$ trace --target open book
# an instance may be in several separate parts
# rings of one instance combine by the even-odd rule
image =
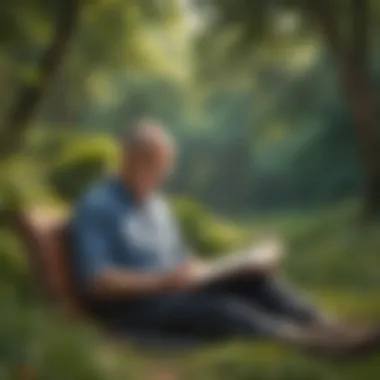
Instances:
[[[207,265],[207,269],[199,272],[199,284],[206,284],[220,281],[224,279],[251,273],[260,273],[265,272],[269,269],[277,266],[284,255],[284,247],[281,241],[275,238],[272,238],[263,240],[248,248],[225,256]]]

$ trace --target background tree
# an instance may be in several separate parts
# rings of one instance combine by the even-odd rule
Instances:
[[[30,120],[36,108],[41,101],[46,90],[60,64],[70,40],[76,27],[76,23],[80,9],[78,0],[69,0],[58,3],[53,11],[55,15],[56,21],[51,41],[41,59],[33,82],[23,84],[19,91],[20,93],[9,113],[9,119],[5,121],[0,131],[0,150],[2,159],[17,149],[19,143],[27,128],[30,124]],[[42,14],[46,17],[51,16],[50,7],[42,2],[36,2],[34,11]],[[15,25],[9,24],[10,39],[12,40],[12,33],[20,32]],[[28,8],[29,4],[19,4]],[[7,7],[12,7],[10,2]],[[13,15],[13,11],[8,16]],[[17,20],[17,15],[13,17]]]
[[[232,56],[233,63],[239,61],[242,52],[246,54],[252,51],[252,46],[261,47],[265,44],[279,43],[278,35],[274,31],[278,22],[282,16],[290,15],[294,17],[292,39],[299,41],[309,37],[309,42],[318,44],[319,36],[326,43],[334,57],[336,62],[340,78],[341,87],[346,98],[350,114],[355,121],[357,141],[360,148],[365,177],[366,211],[370,213],[377,213],[380,209],[380,156],[379,135],[376,99],[373,92],[372,78],[369,62],[370,33],[371,25],[378,13],[378,6],[376,2],[368,0],[333,1],[323,0],[309,0],[305,1],[285,0],[259,1],[250,2],[242,0],[231,2],[227,0],[214,0],[207,3],[214,13],[213,31],[224,36],[228,33],[233,34],[232,43],[224,45],[225,57]],[[212,34],[214,39],[216,34]]]
[[[168,1],[163,9],[157,8],[155,0],[139,1],[112,1],[98,0],[92,3],[80,0],[57,1],[34,0],[30,2],[19,0],[2,2],[1,20],[3,24],[0,34],[5,47],[2,51],[10,66],[15,65],[15,80],[9,87],[17,88],[17,95],[2,121],[0,150],[3,157],[16,150],[27,128],[31,123],[33,116],[40,117],[34,112],[40,109],[43,114],[62,123],[75,123],[84,121],[83,114],[92,98],[106,103],[111,90],[113,98],[118,94],[108,84],[110,71],[121,73],[130,72],[140,75],[145,71],[158,75],[171,75],[182,79],[186,71],[185,65],[175,57],[175,52],[167,56],[167,45],[183,37],[185,32],[181,26],[181,17],[178,1]],[[170,41],[169,30],[176,30],[175,38]],[[70,41],[75,36],[69,52],[67,48]],[[62,72],[56,76],[59,66]],[[42,102],[42,108],[36,108]],[[183,59],[179,53],[179,60]]]

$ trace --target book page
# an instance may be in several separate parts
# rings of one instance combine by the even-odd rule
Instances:
[[[244,273],[258,271],[265,271],[278,264],[284,255],[284,247],[278,239],[271,238],[262,241],[248,248],[225,256],[212,263],[203,271],[199,272],[199,280],[201,283],[214,281],[240,273]]]

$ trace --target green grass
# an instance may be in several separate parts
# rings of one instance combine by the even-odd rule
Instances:
[[[285,240],[287,247],[288,255],[284,263],[285,272],[297,283],[311,287],[356,291],[380,290],[380,222],[375,222],[366,226],[360,223],[360,204],[356,202],[350,202],[346,204],[336,206],[331,209],[306,214],[277,216],[261,218],[249,224],[257,237],[268,231],[278,232]]]
[[[377,379],[380,369],[380,356],[346,362],[334,362],[312,357],[290,348],[273,343],[249,342],[234,342],[196,349],[187,353],[179,353],[167,351],[155,353],[142,352],[116,343],[86,327],[70,324],[38,307],[28,307],[14,303],[6,303],[8,312],[2,314],[0,324],[0,369],[7,368],[12,376],[19,373],[20,369],[26,367],[40,379],[101,379],[105,380],[132,379],[155,379],[152,372],[167,371],[176,375],[175,379],[224,380],[266,379],[281,380],[305,379],[332,380],[349,379],[356,380],[361,378],[371,380]],[[345,316],[348,320],[373,321],[380,320],[380,293],[339,293],[326,291],[312,294],[313,298],[336,315]]]
[[[135,350],[125,345],[120,346],[85,326],[72,325],[42,308],[38,302],[33,301],[24,306],[17,295],[21,287],[26,295],[30,284],[25,279],[25,263],[21,263],[23,255],[21,248],[4,230],[0,244],[0,256],[2,264],[0,277],[9,284],[0,288],[1,307],[0,312],[0,379],[28,378],[22,371],[33,374],[35,379],[74,380],[113,380],[126,379],[159,380],[158,373],[163,380],[166,371],[175,377],[166,379],[229,380],[295,380],[299,379],[306,380],[374,380],[380,377],[380,356],[363,360],[335,363],[312,357],[275,343],[250,342],[252,343],[233,342],[212,347],[203,347],[188,353],[159,352],[159,355]],[[268,231],[277,231],[284,237],[289,247],[289,254],[284,265],[287,276],[309,295],[311,300],[338,317],[349,321],[380,325],[380,224],[374,224],[363,229],[358,222],[358,205],[350,204],[330,210],[306,215],[289,215],[268,217],[242,224],[231,225],[214,217],[205,217],[208,223],[212,222],[212,229],[199,242],[200,246],[216,249],[225,245],[227,252],[238,234],[244,239],[257,237]],[[193,224],[206,229],[207,223]]]
[[[261,343],[257,342],[243,343],[236,342],[198,351],[174,362],[173,367],[182,369],[184,379],[190,379],[194,378],[202,380],[211,379],[219,380],[272,379],[311,379],[326,380],[351,379],[356,380],[362,377],[369,380],[377,379],[380,369],[380,354],[374,357],[346,362],[333,362],[310,356],[290,348],[281,346],[275,343]],[[313,299],[335,315],[351,321],[364,322],[372,324],[380,320],[380,293],[353,293],[319,292],[311,295]]]

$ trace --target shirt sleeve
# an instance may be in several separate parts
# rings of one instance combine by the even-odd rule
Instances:
[[[109,213],[106,208],[95,205],[85,205],[77,214],[74,220],[73,231],[74,264],[78,279],[85,288],[91,284],[95,278],[99,276],[106,268],[113,265],[112,261],[111,240],[109,234]]]

